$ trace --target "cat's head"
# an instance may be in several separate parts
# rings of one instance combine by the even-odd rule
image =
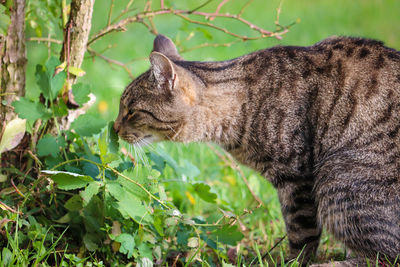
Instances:
[[[196,90],[190,73],[173,62],[182,60],[178,53],[176,48],[172,41],[164,36],[158,35],[154,41],[154,46],[150,58],[151,65],[150,69],[131,82],[126,88],[121,97],[120,103],[119,114],[114,124],[114,128],[120,137],[126,141],[133,144],[137,143],[139,144],[156,141],[167,140],[183,141],[178,137],[189,120],[189,117],[196,101]]]

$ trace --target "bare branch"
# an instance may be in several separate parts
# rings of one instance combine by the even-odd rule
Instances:
[[[278,39],[283,38],[280,36],[288,32],[289,26],[285,27],[280,31],[271,32],[264,29],[248,21],[237,15],[226,13],[227,14],[211,13],[195,11],[182,10],[166,9],[159,9],[161,10],[139,12],[134,16],[121,20],[104,28],[97,33],[92,36],[88,42],[88,46],[94,42],[98,39],[105,35],[115,31],[126,31],[126,26],[132,23],[141,21],[145,18],[151,18],[160,15],[169,14],[177,16],[189,22],[212,28],[223,32],[227,34],[243,40],[244,41],[251,40],[255,40],[267,37],[274,37]],[[245,24],[254,30],[260,33],[261,35],[257,37],[251,37],[240,35],[223,28],[211,23],[194,20],[184,15],[189,15],[191,14],[201,16],[205,18],[216,17],[220,17],[237,20]]]
[[[135,77],[127,66],[126,64],[121,62],[107,57],[99,53],[91,48],[88,48],[88,52],[94,56],[95,56],[99,57],[107,62],[107,63],[117,65],[121,67],[127,72],[131,79],[134,79]]]
[[[227,2],[231,0],[223,0],[217,7],[215,13],[216,13],[218,14],[223,5],[227,3]],[[210,17],[209,21],[210,20],[211,21],[216,17]]]
[[[173,14],[191,23],[209,27],[225,33],[234,37],[241,39],[245,41],[250,40],[256,40],[261,38],[259,37],[251,37],[240,35],[237,34],[230,31],[225,28],[220,27],[215,25],[211,23],[198,21],[190,19],[189,17],[185,16],[180,13],[175,13]],[[269,32],[262,29],[260,29],[263,33],[264,36],[268,36],[267,35],[271,36],[274,34],[271,32]],[[252,25],[251,28],[255,28],[257,26],[250,24]],[[218,15],[220,14],[215,14]],[[241,18],[236,18],[239,19]]]
[[[232,45],[242,41],[242,40],[237,39],[237,40],[231,42],[225,43],[203,43],[199,45],[195,46],[185,49],[181,49],[180,48],[179,53],[184,53],[192,51],[198,49],[206,47],[229,47]]]
[[[208,1],[191,10],[187,12],[189,13],[187,14],[190,14],[202,8],[212,2],[214,0],[208,0]]]
[[[242,15],[245,10],[254,0],[248,0],[243,6],[240,11],[239,10],[238,17],[240,17]]]
[[[110,11],[109,9],[108,18],[107,26],[109,26],[111,23],[112,12],[114,7],[114,1],[116,0],[111,0]]]
[[[122,17],[131,11],[135,10],[134,9],[130,9],[130,7],[132,4],[134,0],[130,0],[124,9],[124,10],[111,22],[114,23],[120,19]]]
[[[43,42],[51,43],[60,44],[60,45],[64,43],[60,40],[55,39],[51,38],[39,37],[30,37],[25,40],[30,41],[37,41],[38,43]]]

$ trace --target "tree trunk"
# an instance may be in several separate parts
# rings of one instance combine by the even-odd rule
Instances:
[[[0,93],[0,122],[7,122],[16,116],[10,104],[16,99],[17,96],[23,96],[25,93],[25,71],[27,62],[25,44],[25,0],[14,0],[12,8],[10,10],[10,16],[11,22],[8,29],[7,36],[3,38],[0,37],[0,66],[1,79],[0,84],[1,88]]]
[[[61,55],[61,62],[67,61],[67,65],[75,67],[80,68],[87,48],[87,44],[91,27],[91,22],[93,10],[94,0],[71,0],[71,11],[70,15],[69,20],[65,28],[63,47]],[[67,80],[67,84],[70,86],[75,83],[76,77],[69,73]],[[69,90],[71,88],[66,88]]]

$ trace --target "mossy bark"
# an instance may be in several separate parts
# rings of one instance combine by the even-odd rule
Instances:
[[[60,58],[62,62],[67,61],[68,65],[73,67],[80,68],[84,58],[84,55],[87,50],[87,44],[91,27],[91,23],[93,10],[94,0],[71,0],[71,11],[69,19],[67,24],[65,28],[63,47]],[[71,74],[70,73],[67,81],[70,86],[75,83],[76,77]]]
[[[8,28],[7,36],[0,37],[0,66],[1,80],[0,87],[1,85],[0,98],[0,122],[7,122],[16,116],[11,105],[12,102],[19,96],[23,96],[25,93],[25,73],[27,60],[26,56],[25,37],[25,0],[14,0],[11,8],[10,9],[10,16],[11,22]]]

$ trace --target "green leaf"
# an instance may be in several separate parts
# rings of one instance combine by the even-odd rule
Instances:
[[[199,246],[199,242],[198,237],[192,237],[188,239],[188,243],[187,246],[191,248],[195,248]]]
[[[153,218],[150,215],[150,211],[143,205],[142,205],[140,201],[132,199],[125,199],[123,200],[118,202],[118,210],[126,214],[135,221],[139,224],[150,224],[153,222]]]
[[[186,246],[188,242],[189,236],[189,231],[188,231],[185,229],[181,230],[180,229],[177,233],[177,244],[181,246]]]
[[[75,102],[79,104],[80,105],[84,104],[90,100],[90,97],[88,96],[90,93],[90,86],[89,84],[77,83],[72,86],[72,94],[73,92]]]
[[[68,115],[68,108],[64,101],[60,100],[57,104],[53,105],[52,108],[54,112],[54,115],[58,117],[63,117]]]
[[[236,267],[236,266],[229,263],[226,263],[223,259],[222,262],[222,267]]]
[[[68,69],[69,73],[70,73],[78,77],[81,77],[85,75],[86,73],[86,72],[79,68],[73,66],[69,66]]]
[[[112,120],[108,125],[108,137],[109,141],[108,146],[110,152],[113,153],[118,153],[119,151],[119,141],[118,143],[119,138],[113,127],[114,123]]]
[[[99,138],[98,141],[98,145],[100,153],[100,157],[103,158],[107,153],[107,139],[106,141],[107,135],[107,129],[101,133]]]
[[[47,110],[43,104],[39,102],[34,102],[24,97],[22,97],[18,100],[13,102],[12,105],[15,109],[15,111],[18,115],[19,117],[23,119],[27,119],[30,121],[34,121],[40,118],[44,120],[46,120],[50,118],[51,117],[51,113]]]
[[[164,221],[162,216],[154,216],[154,227],[160,236],[164,236],[164,230],[163,225],[164,227]]]
[[[51,134],[47,134],[41,139],[40,139],[37,145],[37,154],[40,156],[46,156],[50,155],[54,157],[56,157],[59,151],[59,146],[57,143],[56,138],[50,135]]]
[[[149,152],[148,155],[151,160],[156,165],[153,165],[153,168],[157,170],[161,173],[162,173],[166,165],[164,158],[160,156],[153,152]]]
[[[122,187],[119,183],[115,182],[108,182],[106,185],[106,189],[114,198],[118,200],[118,209],[122,215],[127,216],[131,218],[139,224],[148,224],[153,222],[153,218],[151,217],[148,209],[142,204],[140,200],[137,200],[136,196],[126,191],[126,189]]]
[[[1,4],[0,5],[0,35],[6,36],[8,31],[8,27],[11,21],[9,16],[5,14],[6,8],[6,7]]]
[[[42,65],[38,64],[37,66],[36,64],[36,73],[35,71],[36,82],[38,86],[42,92],[43,96],[48,99],[52,98],[50,96],[50,85],[49,78],[45,71],[44,67]]]
[[[117,171],[121,173],[124,172],[124,171],[135,167],[133,163],[130,161],[123,161],[125,162],[121,162],[116,168]]]
[[[153,258],[152,253],[152,251],[146,243],[143,242],[139,244],[137,248],[141,257],[144,258],[152,259]]]
[[[237,230],[237,226],[236,225],[232,226],[225,226],[222,228],[217,230],[210,235],[213,237],[218,241],[222,243],[234,246],[236,245],[238,241],[243,240],[241,239],[245,236],[242,233]]]
[[[54,220],[55,222],[63,224],[71,222],[71,219],[69,211],[68,213],[67,213],[59,219],[58,220]]]
[[[86,248],[90,251],[96,251],[99,247],[96,241],[98,240],[98,237],[94,234],[86,233],[83,237],[83,241],[85,245]]]
[[[184,167],[181,167],[180,170],[181,174],[183,174],[190,178],[193,178],[199,175],[200,174],[200,170],[197,167],[187,160],[184,160]]]
[[[152,257],[151,258],[143,257],[138,259],[136,267],[153,267],[153,260],[151,259]]]
[[[13,261],[13,255],[14,255],[7,247],[3,247],[2,254],[2,264],[4,264],[4,266],[10,266],[12,261]]]
[[[102,159],[102,161],[104,164],[108,164],[119,159],[119,156],[117,154],[110,153],[106,154]]]
[[[118,242],[122,244],[121,245],[119,251],[124,254],[126,254],[128,259],[132,257],[134,248],[135,248],[135,240],[133,236],[129,234],[125,233],[123,233],[114,239]]]
[[[55,75],[55,71],[58,65],[60,65],[60,60],[53,56],[52,55],[46,63],[45,67],[41,65],[37,65],[35,74],[37,83],[42,92],[44,97],[48,99],[53,100],[57,97],[59,92],[62,88],[66,78],[66,72],[62,71],[56,74]]]
[[[61,71],[61,72],[50,78],[50,86],[52,94],[52,99],[55,99],[58,95],[64,84],[67,77],[66,73],[63,71]]]
[[[89,114],[85,114],[80,116],[71,124],[71,129],[75,129],[76,133],[82,136],[91,136],[100,132],[102,128],[106,125],[106,122],[102,119],[97,116],[96,116]]]
[[[5,129],[2,136],[1,135],[0,146],[0,154],[5,151],[11,150],[17,146],[25,135],[26,125],[26,120],[24,119],[15,118],[6,124]]]
[[[197,29],[196,27],[196,30],[203,33],[204,37],[208,39],[208,40],[212,40],[213,38],[213,36],[207,29],[198,27]]]
[[[64,205],[65,208],[70,211],[78,211],[82,209],[83,207],[82,199],[79,195],[75,195],[68,199],[68,200]]]
[[[194,191],[198,194],[200,198],[207,202],[211,203],[215,203],[217,196],[215,193],[210,192],[211,188],[209,185],[202,183],[197,183],[193,184]]]
[[[97,182],[91,182],[84,190],[79,193],[83,200],[83,204],[84,206],[88,205],[88,204],[92,198],[92,197],[98,193],[100,188],[100,184]]]
[[[150,157],[151,157],[152,161],[156,163],[156,165],[154,168],[161,172],[162,172],[164,166],[160,157],[170,166],[172,167],[178,176],[185,176],[191,178],[193,178],[199,175],[200,173],[199,169],[187,160],[184,160],[184,167],[179,166],[178,164],[171,156],[158,146],[157,148],[157,152],[158,156],[153,153],[149,153]]]
[[[157,181],[148,178],[151,173],[151,169],[147,168],[141,164],[137,164],[135,171],[125,172],[126,176],[127,175],[136,182],[140,184],[148,190],[148,191],[153,192],[157,189],[156,185]],[[119,184],[121,184],[126,191],[131,194],[136,196],[137,199],[146,200],[148,199],[148,194],[141,188],[136,184],[119,176],[117,180]]]
[[[63,190],[71,190],[85,187],[88,183],[93,181],[93,179],[89,176],[80,175],[75,173],[60,171],[43,170],[42,173],[48,174],[52,180],[56,182],[59,188]]]
[[[96,165],[88,162],[84,162],[83,165],[83,173],[87,175],[88,175],[94,179],[98,176],[100,172],[99,173],[99,169]]]

